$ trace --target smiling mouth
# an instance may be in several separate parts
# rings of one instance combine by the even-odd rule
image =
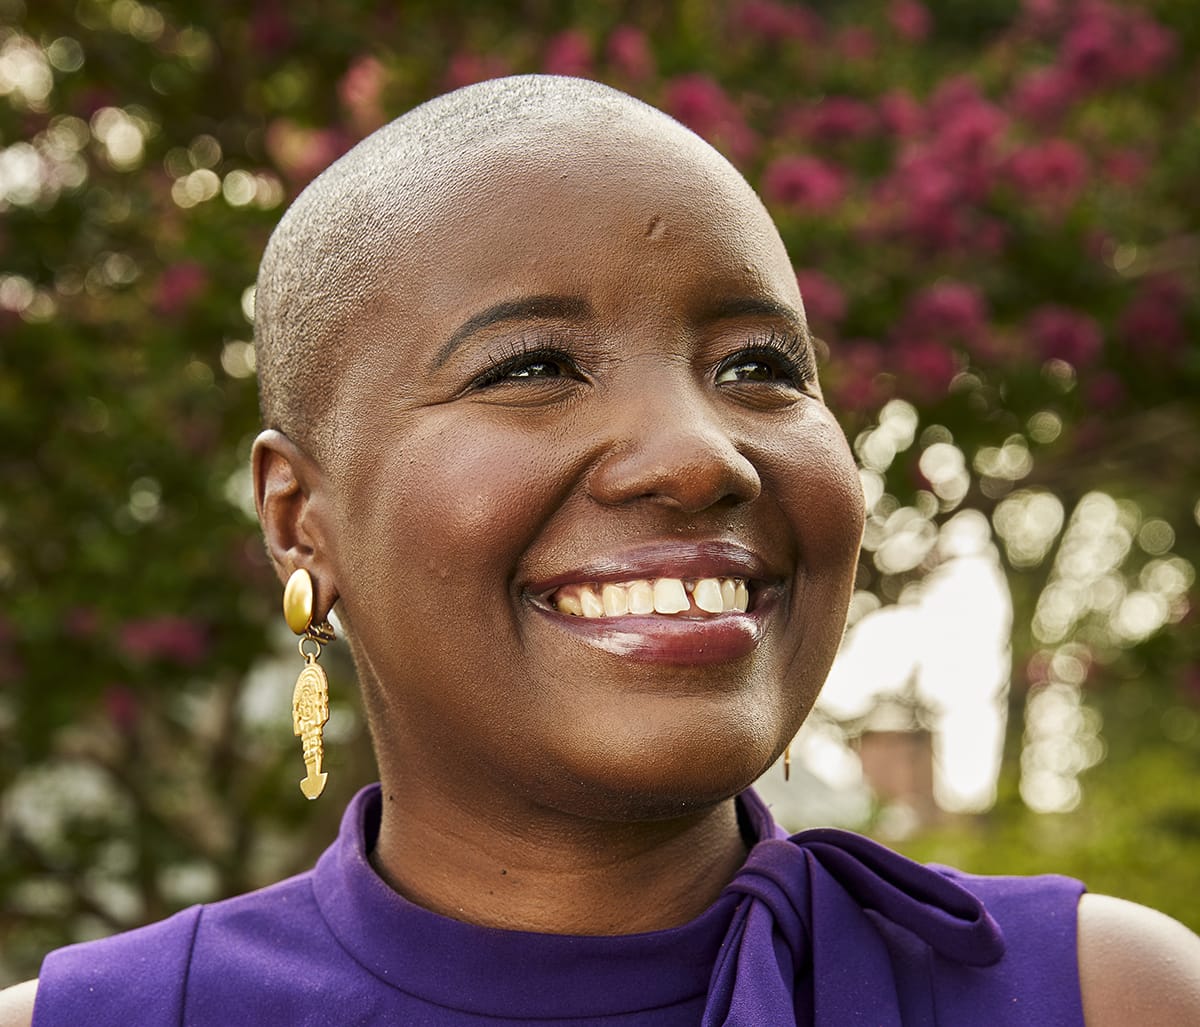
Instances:
[[[548,604],[554,609],[569,616],[588,619],[617,618],[632,616],[662,616],[676,618],[709,618],[731,613],[746,613],[750,604],[750,586],[747,579],[738,577],[659,578],[616,582],[569,584],[557,589],[547,597]]]

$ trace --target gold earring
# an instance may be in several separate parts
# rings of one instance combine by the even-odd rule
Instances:
[[[791,743],[789,742],[784,751],[783,756],[783,770],[785,782],[789,781],[790,777],[791,755]]]
[[[327,676],[318,662],[322,646],[335,640],[334,630],[326,620],[314,625],[312,621],[314,599],[312,578],[308,571],[302,568],[293,572],[285,586],[283,604],[285,620],[294,633],[302,636],[297,647],[305,662],[295,684],[292,702],[293,729],[296,736],[301,738],[307,774],[300,782],[301,791],[311,801],[322,793],[328,774],[322,771],[323,753],[323,727],[329,716],[329,693]]]

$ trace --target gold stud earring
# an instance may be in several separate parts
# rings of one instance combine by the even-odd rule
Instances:
[[[318,662],[322,646],[335,640],[334,630],[326,620],[314,625],[312,621],[314,598],[312,578],[308,571],[302,568],[293,572],[285,586],[283,604],[285,620],[294,633],[302,636],[297,647],[305,662],[294,687],[292,703],[293,729],[295,735],[301,738],[307,774],[300,782],[301,791],[311,801],[322,793],[328,774],[322,771],[323,753],[323,727],[329,718],[329,693],[327,676]]]
[[[783,771],[785,782],[790,781],[791,751],[791,743],[789,742],[784,751],[783,756]]]

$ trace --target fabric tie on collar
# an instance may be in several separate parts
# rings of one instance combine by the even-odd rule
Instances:
[[[1000,928],[973,894],[935,870],[916,864],[863,837],[835,829],[817,829],[758,843],[727,890],[742,896],[714,967],[702,1027],[752,1027],[815,1024],[820,1027],[858,1024],[891,1025],[902,1023],[896,990],[880,986],[894,975],[888,945],[875,917],[912,934],[945,960],[967,967],[990,967],[1004,957],[1005,942]]]

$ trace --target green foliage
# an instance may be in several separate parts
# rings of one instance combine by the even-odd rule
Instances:
[[[289,725],[275,582],[247,507],[246,453],[256,427],[247,295],[264,242],[288,197],[359,136],[433,94],[493,73],[544,70],[593,75],[663,107],[721,147],[763,192],[801,273],[811,320],[827,347],[826,390],[853,440],[875,426],[888,400],[911,402],[924,429],[912,448],[869,466],[883,497],[872,514],[884,538],[893,509],[911,507],[938,526],[965,507],[991,516],[1006,499],[1050,491],[1069,515],[1090,491],[1119,497],[1130,540],[1153,518],[1171,525],[1171,542],[1128,543],[1104,581],[1128,594],[1141,588],[1161,615],[1140,634],[1116,604],[1072,607],[1060,632],[1034,617],[1055,579],[1054,540],[1037,560],[1011,558],[1019,539],[1003,536],[1014,598],[1016,685],[1001,803],[984,820],[913,843],[923,855],[992,871],[1056,868],[1200,921],[1188,884],[1200,853],[1199,811],[1186,785],[1196,771],[1200,644],[1182,625],[1187,597],[1138,584],[1155,560],[1177,560],[1183,578],[1200,557],[1197,523],[1200,223],[1194,192],[1200,133],[1194,110],[1200,15],[1188,0],[1143,5],[889,2],[585,4],[444,2],[226,5],[182,0],[1,0],[0,10],[0,598],[0,980],[30,975],[48,947],[155,918],[182,904],[243,890],[307,864],[329,835],[342,798],[372,775],[347,667],[336,668],[330,793],[314,812],[294,788],[301,768]],[[1086,776],[1083,806],[1048,819],[1028,810],[1017,794],[1024,687],[1043,688],[1064,651],[1087,671],[1088,701],[1103,711],[1110,759]],[[894,567],[867,550],[859,584],[888,604],[930,569],[932,556]],[[964,456],[965,485],[930,480],[920,456],[948,438]]]
[[[1016,791],[1016,774],[1010,770],[1002,782],[1002,799],[990,813],[941,826],[899,846],[908,855],[919,860],[946,863],[972,872],[1017,874],[1058,873],[1083,879],[1092,892],[1118,896],[1167,911],[1194,929],[1200,929],[1200,895],[1188,883],[1200,843],[1200,796],[1193,785],[1200,770],[1200,716],[1192,706],[1162,706],[1162,690],[1128,682],[1122,689],[1097,696],[1097,705],[1108,714],[1109,758],[1084,777],[1085,798],[1078,810],[1068,814],[1037,814],[1025,807]]]

